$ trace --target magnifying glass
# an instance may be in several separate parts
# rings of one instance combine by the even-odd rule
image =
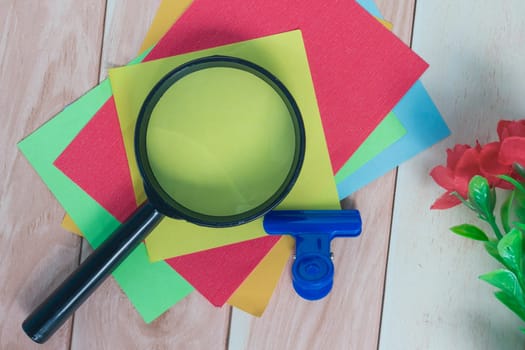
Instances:
[[[101,245],[48,297],[23,321],[22,328],[34,342],[44,343],[159,223],[166,216],[209,227],[226,227],[240,225],[265,215],[281,202],[291,190],[299,175],[305,157],[305,130],[301,114],[296,102],[285,86],[266,69],[246,60],[224,56],[210,56],[191,61],[171,71],[156,84],[144,101],[135,127],[135,154],[148,199],[130,218]],[[292,271],[294,288],[304,299],[317,300],[328,294],[333,284],[334,270],[330,249],[330,241],[336,237],[355,237],[361,232],[361,219],[358,210],[332,210],[328,211],[274,211],[265,216],[263,227],[268,234],[290,234],[296,239],[296,252]]]
[[[139,113],[135,131],[135,154],[148,200],[115,232],[100,246],[40,305],[28,317],[21,327],[35,342],[44,343],[81,304],[144,239],[157,225],[166,216],[209,227],[224,227],[240,225],[261,217],[281,202],[293,187],[302,166],[305,152],[305,130],[299,109],[291,94],[279,80],[265,69],[251,62],[234,57],[212,56],[191,61],[171,71],[159,81],[146,98]]]

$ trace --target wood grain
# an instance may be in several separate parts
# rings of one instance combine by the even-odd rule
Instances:
[[[342,202],[345,208],[358,208],[363,218],[363,232],[360,238],[335,240],[332,244],[336,269],[334,288],[327,298],[316,302],[307,302],[298,297],[293,290],[289,267],[281,281],[268,309],[259,320],[236,310],[233,311],[230,338],[230,349],[376,349],[378,345],[379,328],[381,315],[384,279],[389,241],[395,179],[395,169]],[[398,32],[407,43],[410,39],[411,26],[401,22],[412,21],[413,1],[392,2],[382,1],[377,3],[385,14],[410,13],[406,16],[384,17],[393,23]]]
[[[3,114],[0,132],[0,164],[2,171],[0,215],[2,225],[0,235],[0,349],[68,349],[70,344],[71,322],[67,323],[46,345],[39,346],[31,342],[21,329],[21,323],[27,315],[46,295],[50,289],[58,285],[77,264],[80,251],[79,239],[63,231],[59,225],[63,211],[48,190],[16,148],[17,142],[82,94],[97,82],[105,2],[100,0],[80,3],[71,0],[41,2],[25,1],[0,1],[0,104]]]
[[[393,27],[392,32],[406,44],[410,46],[412,34],[415,5],[416,1],[414,0],[399,0],[395,1],[387,0],[375,0],[375,1],[381,12],[384,18],[393,23]]]
[[[225,348],[227,332],[229,323],[229,308],[219,309],[215,308],[205,299],[195,292],[150,324],[145,324],[117,283],[111,278],[103,284],[77,312],[75,316],[71,349],[95,349],[99,350],[108,349],[219,349]],[[82,255],[87,256],[91,251],[84,243]]]
[[[287,268],[265,314],[260,319],[245,315],[234,309],[229,349],[373,349],[377,347],[387,245],[389,236],[392,195],[395,174],[392,172],[367,187],[345,202],[345,206],[358,207],[362,213],[365,230],[360,238],[335,240],[332,244],[336,268],[334,289],[326,299],[315,302],[308,302],[298,297],[291,285],[290,267]],[[387,199],[390,195],[390,200],[382,199],[383,194]],[[242,323],[249,322],[249,327]],[[370,198],[378,198],[377,202]]]
[[[497,3],[489,1],[441,1],[418,1],[414,29],[413,48],[429,62],[430,67],[423,77],[423,82],[452,130],[452,136],[399,168],[395,204],[380,345],[380,349],[523,349],[525,337],[518,329],[524,325],[492,296],[493,288],[476,278],[480,275],[499,267],[484,251],[481,245],[453,235],[447,228],[465,222],[478,223],[473,214],[461,207],[445,211],[429,211],[430,204],[443,192],[427,175],[433,166],[445,163],[445,149],[457,143],[473,144],[477,138],[482,144],[496,139],[496,123],[499,118],[525,118],[525,69],[523,63],[525,59],[525,3],[520,0]]]
[[[458,142],[471,144],[476,136],[482,143],[495,139],[495,125],[499,118],[523,118],[525,114],[525,65],[525,3],[519,0],[497,3],[488,1],[421,0],[416,10],[413,46],[432,66],[422,79],[454,133],[452,137],[400,167],[398,174],[393,170],[343,202],[344,206],[360,208],[364,221],[364,232],[359,239],[335,240],[336,288],[326,300],[313,303],[300,300],[292,289],[289,272],[285,273],[265,315],[260,320],[235,310],[229,337],[230,349],[413,349],[522,349],[525,338],[517,329],[523,324],[493,298],[491,287],[477,280],[478,275],[498,267],[479,246],[448,233],[448,226],[466,221],[475,222],[473,215],[461,208],[433,213],[427,209],[441,191],[427,175],[431,167],[445,160],[445,149]],[[4,113],[3,126],[0,130],[0,163],[2,171],[0,215],[4,226],[0,231],[0,349],[169,349],[220,349],[228,345],[229,308],[215,309],[197,294],[193,294],[150,325],[145,325],[113,279],[106,282],[64,327],[44,347],[31,343],[21,331],[20,324],[30,310],[77,265],[80,251],[79,239],[63,231],[59,225],[63,211],[15,147],[15,143],[105,77],[107,68],[124,64],[136,55],[159,1],[117,0],[84,2],[65,0],[40,2],[7,0],[0,2],[0,104]],[[394,32],[408,43],[412,32],[414,0],[395,1],[382,0],[377,2],[386,19],[394,23]],[[387,254],[388,268],[382,320],[381,311]],[[391,218],[393,220],[390,253],[388,249]],[[84,243],[83,256],[90,252]]]
[[[202,297],[195,292],[150,324],[145,324],[112,277],[103,284],[77,312],[75,317],[71,349],[213,349],[225,347],[229,323],[229,307],[218,309],[213,307]],[[107,6],[102,54],[102,62],[101,79],[105,78],[108,68],[125,64],[138,54],[139,49],[159,4],[159,0],[146,2],[138,0],[128,1],[109,0]],[[90,250],[85,243],[83,249],[83,258],[89,254]]]
[[[142,43],[160,3],[160,0],[146,1],[148,2],[132,0],[124,2],[116,0],[107,0],[106,15],[104,29],[104,38],[102,50],[100,80],[106,78],[108,69],[125,65],[139,54]]]

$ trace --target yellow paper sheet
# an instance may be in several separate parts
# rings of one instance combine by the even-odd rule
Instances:
[[[66,214],[63,219],[61,226],[70,232],[71,232],[80,236],[84,236],[83,235],[78,227],[72,219],[68,214]]]
[[[339,203],[321,122],[302,38],[300,30],[286,33],[159,60],[110,70],[109,74],[115,101],[125,142],[128,146],[128,160],[136,166],[133,144],[135,122],[143,101],[149,92],[164,75],[174,68],[190,60],[211,55],[224,55],[240,57],[260,65],[276,75],[288,88],[296,100],[303,115],[306,132],[306,155],[301,173],[292,191],[278,208],[283,209],[339,209]],[[201,250],[208,249],[265,235],[261,219],[238,227],[218,229],[197,226],[183,221],[167,218],[146,238],[146,245],[151,261],[157,261]]]
[[[189,6],[193,0],[162,0],[154,18],[151,26],[146,35],[140,50],[142,52],[149,48],[158,42],[173,25]]]
[[[261,316],[267,306],[281,276],[281,273],[275,273],[282,271],[288,260],[288,258],[295,245],[294,239],[289,236],[283,236],[279,241],[229,299],[227,303],[255,316]]]
[[[143,203],[146,199],[143,187],[142,181],[134,156],[134,139],[133,141],[134,130],[133,128],[134,124],[126,120],[124,125],[121,117],[120,119],[124,140],[124,144],[126,151],[128,160],[132,160],[129,165],[130,167],[131,177],[134,189],[136,196],[137,204]],[[378,20],[386,27],[390,29],[392,28],[392,24],[376,17],[374,17]],[[156,256],[153,261],[157,261]],[[120,110],[119,112],[119,118],[120,116]],[[235,241],[230,242],[234,243]]]
[[[393,27],[393,24],[392,23],[380,18],[376,17],[375,16],[376,20],[377,20],[384,26],[391,31],[392,31]]]

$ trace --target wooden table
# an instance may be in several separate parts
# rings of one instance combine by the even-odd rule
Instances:
[[[40,347],[27,339],[19,327],[26,314],[89,253],[86,243],[60,228],[63,210],[16,148],[16,143],[106,76],[106,68],[124,64],[137,53],[159,1],[2,0],[0,6],[0,104],[3,115],[0,141],[2,178],[0,189],[0,218],[3,223],[0,235],[0,349],[376,349],[523,349],[525,336],[517,330],[524,325],[492,297],[492,288],[477,279],[478,275],[496,268],[496,264],[485,254],[481,246],[450,234],[447,227],[466,221],[474,221],[473,215],[463,208],[431,213],[429,206],[441,191],[427,175],[432,166],[445,161],[445,149],[459,143],[485,142],[496,139],[495,126],[499,118],[525,118],[525,2],[518,0],[500,2],[484,1],[421,0],[377,1],[385,18],[394,23],[394,32],[427,60],[431,66],[422,80],[453,131],[451,137],[379,179],[344,201],[344,206],[360,208],[365,222],[361,238],[335,241],[333,248],[337,265],[336,287],[329,297],[317,303],[305,303],[294,294],[288,273],[284,275],[267,311],[262,318],[257,319],[227,307],[215,309],[195,292],[150,325],[144,323],[114,281],[109,279],[48,343]]]

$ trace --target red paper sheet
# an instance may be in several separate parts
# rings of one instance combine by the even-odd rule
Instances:
[[[264,237],[237,243],[217,248],[168,259],[165,261],[171,266],[197,290],[215,306],[223,306],[229,298],[273,247],[281,237],[277,236],[267,236]]]
[[[339,1],[283,0],[279,1],[247,0],[214,1],[210,0],[196,0],[187,12],[176,23],[149,55],[146,61],[277,33],[300,28],[303,33],[334,172],[338,170],[422,73],[428,65],[353,1]],[[116,112],[113,101],[109,100],[56,161],[55,165],[119,220],[131,215],[131,203],[135,202],[127,164],[122,163],[125,155]],[[177,264],[177,271],[183,270],[189,280],[197,281],[201,293],[210,299],[217,294],[216,285],[204,283],[199,277],[206,272],[210,259],[230,259],[237,262],[226,273],[222,272],[217,277],[225,291],[238,282],[237,272],[247,271],[246,267],[237,264],[248,257],[240,250],[230,251],[223,248],[214,249],[215,256],[202,253],[189,254]],[[250,255],[259,256],[268,250],[255,244],[250,249]]]
[[[354,1],[287,0],[274,1],[268,0],[196,0],[174,25],[149,55],[147,59],[156,59],[297,29],[301,29],[303,35],[334,174],[338,171],[372,131],[423,73],[428,65],[395,36]]]
[[[135,210],[137,206],[121,132],[114,99],[110,98],[70,144],[53,164],[99,203],[119,221],[124,222]]]

